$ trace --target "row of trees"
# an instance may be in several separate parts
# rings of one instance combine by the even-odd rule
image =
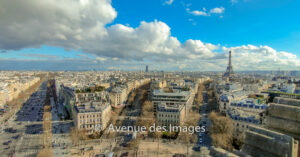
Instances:
[[[141,113],[141,117],[136,121],[136,126],[146,126],[144,127],[148,128],[156,122],[156,119],[154,115],[152,103],[151,101],[145,101],[142,105]],[[147,132],[147,136],[150,137],[154,137],[152,138],[159,137],[162,135],[160,133],[156,132]]]
[[[42,137],[43,149],[41,149],[37,156],[40,157],[51,157],[53,156],[52,141],[52,118],[51,107],[50,96],[50,92],[52,92],[51,85],[50,81],[48,81],[47,88],[46,98],[44,106],[43,123],[43,133]]]
[[[187,113],[187,117],[185,121],[182,125],[183,126],[189,127],[190,126],[198,126],[198,122],[200,118],[200,114],[198,112],[190,111]],[[179,135],[178,139],[187,143],[192,143],[196,142],[197,138],[197,136],[194,132],[194,134],[190,134],[189,132],[180,132]]]
[[[105,87],[101,86],[97,86],[97,85],[93,87],[89,87],[84,89],[78,89],[74,92],[79,93],[90,93],[104,91],[105,89]]]

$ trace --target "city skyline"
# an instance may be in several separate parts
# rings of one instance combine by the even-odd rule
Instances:
[[[201,1],[189,0],[185,1],[179,0],[161,0],[145,2],[134,1],[106,0],[95,1],[91,0],[66,1],[62,4],[55,1],[42,1],[30,0],[25,3],[2,0],[0,4],[0,55],[0,70],[131,70],[143,70],[147,64],[150,70],[183,71],[225,71],[228,63],[228,51],[232,51],[232,65],[235,71],[260,70],[300,70],[299,34],[300,30],[299,23],[296,19],[299,12],[296,7],[300,4],[294,0],[282,2],[278,0],[274,1],[265,0],[261,1],[251,0]]]

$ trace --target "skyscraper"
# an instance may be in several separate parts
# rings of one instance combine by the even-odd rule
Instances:
[[[146,69],[145,72],[148,72],[148,65],[146,65]]]
[[[231,62],[231,51],[229,51],[229,59],[227,68],[225,74],[224,72],[224,77],[230,77],[228,78],[233,77],[234,74]]]

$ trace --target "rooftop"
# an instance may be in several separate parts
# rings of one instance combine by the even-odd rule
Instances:
[[[172,91],[174,92],[165,92],[161,89],[157,89],[153,91],[153,95],[169,96],[182,96],[186,97],[184,96],[189,96],[190,94],[190,92],[188,91],[174,90]]]

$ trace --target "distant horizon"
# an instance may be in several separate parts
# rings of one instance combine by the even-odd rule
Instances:
[[[99,72],[142,72],[146,73],[157,72],[192,72],[198,72],[200,73],[205,72],[203,73],[208,72],[223,73],[226,71],[190,71],[186,70],[186,71],[175,70],[171,71],[163,70],[149,70],[149,72],[145,72],[145,70],[98,70],[94,69],[80,70],[37,70],[33,69],[29,70],[6,70],[0,69],[0,71],[30,71],[47,72],[90,72],[94,71]],[[247,72],[245,73],[258,72],[274,72],[272,73],[277,74],[278,72],[278,70],[247,70],[249,71],[245,70],[247,71],[233,71],[236,73],[242,73]],[[300,70],[280,70],[280,72],[299,72],[300,74]]]

